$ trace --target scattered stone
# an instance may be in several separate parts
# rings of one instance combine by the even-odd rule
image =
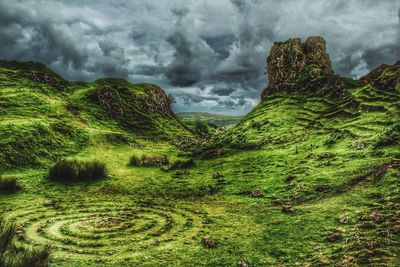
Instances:
[[[249,267],[249,265],[246,259],[241,259],[238,263],[238,267]]]
[[[282,212],[289,214],[295,213],[294,212],[294,208],[289,204],[283,204],[281,208]]]
[[[335,155],[333,153],[329,152],[326,152],[319,154],[317,157],[318,160],[326,159],[330,159],[335,157]]]
[[[335,232],[331,234],[327,237],[327,240],[330,242],[338,242],[342,240],[343,238],[343,237],[341,232]]]
[[[259,189],[258,188],[254,189],[251,193],[251,196],[254,197],[259,198],[257,197],[262,197],[263,195],[262,191]]]
[[[223,175],[222,174],[218,172],[214,172],[212,175],[213,179],[218,179],[223,177]]]
[[[330,185],[324,184],[322,185],[321,185],[315,188],[317,189],[314,189],[318,192],[321,192],[326,193],[330,191],[331,187]]]
[[[156,231],[152,231],[154,232],[150,232],[149,235],[153,236],[157,236],[160,234]]]
[[[292,181],[296,178],[294,175],[289,175],[285,178],[285,182],[288,183]]]
[[[203,238],[203,244],[208,248],[214,248],[216,245],[215,239],[214,241],[210,236],[206,236],[204,237]]]
[[[352,142],[352,147],[357,148],[355,149],[361,150],[365,149],[368,145],[366,142],[362,141],[356,141]]]
[[[366,229],[372,229],[376,228],[375,224],[373,223],[375,222],[369,221],[365,221],[361,223],[360,227]]]
[[[377,210],[374,210],[370,215],[370,216],[373,220],[374,222],[378,223],[382,223],[384,220],[385,219],[382,213]]]
[[[331,265],[331,261],[327,258],[320,258],[318,261],[318,265],[321,266],[327,266]]]
[[[165,156],[157,156],[151,157],[145,156],[147,157],[143,157],[143,166],[160,166],[160,167],[164,165],[168,164],[168,158]]]
[[[341,215],[339,219],[339,223],[344,224],[348,224],[350,221],[350,219],[348,215],[346,214],[342,214],[344,215]]]

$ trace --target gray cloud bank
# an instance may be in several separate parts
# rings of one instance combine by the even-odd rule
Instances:
[[[382,63],[392,64],[400,58],[400,4],[396,1],[349,0],[319,1],[299,0],[295,1],[227,0],[163,0],[130,1],[126,0],[103,1],[53,0],[0,0],[0,59],[34,60],[43,62],[70,80],[91,80],[104,76],[125,78],[133,82],[155,82],[175,96],[177,102],[174,107],[176,111],[205,111],[229,114],[244,114],[258,103],[261,90],[266,86],[265,74],[265,59],[273,41],[282,41],[292,37],[306,38],[311,35],[321,35],[327,40],[328,48],[336,73],[355,78],[360,76]]]

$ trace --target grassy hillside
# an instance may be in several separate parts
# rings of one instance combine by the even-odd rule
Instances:
[[[0,62],[0,112],[2,116],[0,122],[0,139],[2,150],[0,154],[0,170],[11,169],[16,167],[37,166],[47,159],[54,159],[61,156],[80,152],[94,142],[115,143],[140,146],[141,141],[152,140],[179,143],[181,139],[194,137],[176,118],[169,108],[169,101],[164,92],[156,86],[151,84],[132,84],[126,81],[117,79],[103,79],[88,83],[77,82],[73,83],[64,80],[43,65],[36,63]]]
[[[263,102],[236,125],[199,146],[192,133],[179,123],[165,105],[153,106],[151,90],[156,90],[159,98],[163,94],[153,85],[137,85],[114,79],[99,80],[91,83],[72,83],[65,81],[41,65],[29,66],[12,63],[1,63],[0,112],[1,141],[0,161],[3,177],[14,177],[18,185],[15,191],[0,191],[0,214],[5,220],[16,223],[17,233],[14,243],[17,247],[53,245],[49,266],[398,266],[400,262],[400,199],[399,108],[400,64],[379,68],[358,82],[334,76],[304,74],[301,79],[291,81],[292,90],[281,90],[265,96]],[[49,170],[60,156],[80,162],[94,161],[106,164],[107,177],[88,182],[61,183],[47,178]],[[190,161],[188,152],[179,148],[195,148],[194,161]],[[136,164],[136,160],[146,161],[150,157],[156,164]],[[309,66],[305,71],[318,72],[319,66]]]

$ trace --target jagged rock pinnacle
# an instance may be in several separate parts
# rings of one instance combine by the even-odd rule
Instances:
[[[302,75],[310,75],[310,72],[314,75],[333,75],[333,72],[329,56],[326,52],[326,45],[325,41],[322,37],[314,36],[308,38],[303,44],[299,38],[290,39],[285,42],[276,42],[272,47],[269,55],[267,59],[267,68],[269,84],[267,88],[263,91],[262,99],[265,99],[266,96],[280,91],[291,91],[295,89],[293,87]],[[312,72],[309,71],[308,66],[312,66]]]

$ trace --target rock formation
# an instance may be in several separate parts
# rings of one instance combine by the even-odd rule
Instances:
[[[361,78],[361,81],[374,87],[381,90],[390,91],[396,91],[394,90],[400,91],[400,60],[395,63],[395,64],[391,66],[384,64],[380,65],[365,76]]]
[[[269,84],[267,88],[263,91],[262,99],[265,99],[269,95],[282,91],[292,91],[296,90],[296,85],[301,78],[314,78],[317,76],[332,76],[333,72],[329,56],[326,52],[326,45],[325,40],[321,37],[313,36],[315,37],[309,37],[303,44],[299,38],[290,39],[285,42],[276,42],[272,47],[269,55],[267,59],[267,68]]]

